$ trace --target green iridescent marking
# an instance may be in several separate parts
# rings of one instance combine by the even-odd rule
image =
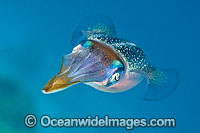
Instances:
[[[120,61],[116,60],[113,60],[112,63],[111,67],[114,68],[122,68],[123,66],[123,65]]]
[[[88,47],[92,46],[92,42],[90,41],[86,41],[82,44],[84,48],[88,48]]]

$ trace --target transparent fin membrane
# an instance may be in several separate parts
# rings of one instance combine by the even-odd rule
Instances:
[[[112,21],[110,18],[104,15],[94,15],[87,17],[84,21],[83,20],[77,28],[72,35],[72,37],[71,42],[74,47],[76,45],[83,40],[87,40],[88,35],[93,34],[101,34],[113,36],[116,36],[116,34],[113,22]]]
[[[147,87],[146,94],[145,92],[144,100],[158,100],[164,98],[168,96],[176,89],[178,82],[179,78],[179,74],[178,74],[177,70],[173,69],[155,69],[155,70],[149,78],[149,83]]]

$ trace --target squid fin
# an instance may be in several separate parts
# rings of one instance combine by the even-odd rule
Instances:
[[[166,97],[170,95],[176,88],[178,83],[179,77],[178,71],[174,69],[161,69],[153,68],[153,70],[149,73],[147,77],[148,79],[148,84],[146,92],[144,98],[144,100],[158,100]]]
[[[74,32],[72,36],[71,42],[73,46],[77,45],[80,42],[87,39],[90,36],[88,35],[97,34],[102,34],[110,36],[116,36],[116,34],[113,22],[112,21],[110,18],[104,15],[94,15],[87,17],[84,21],[83,20]]]

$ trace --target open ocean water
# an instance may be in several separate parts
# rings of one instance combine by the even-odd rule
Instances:
[[[112,133],[110,132],[121,133],[127,132],[136,133],[195,133],[199,132],[200,106],[200,89],[199,85],[200,67],[199,57],[200,43],[200,2],[197,0],[169,0],[165,1],[155,0],[82,0],[73,0],[69,1],[65,0],[1,0],[0,3],[0,133],[67,133]],[[139,47],[143,49],[151,63],[158,67],[167,68],[175,68],[179,71],[180,77],[178,86],[174,93],[167,98],[157,101],[144,101],[143,98],[145,90],[145,82],[130,90],[122,93],[112,94],[99,91],[89,86],[82,84],[75,85],[61,92],[48,95],[43,94],[41,90],[48,80],[54,76],[59,71],[61,64],[63,55],[71,52],[73,48],[71,44],[71,37],[73,32],[82,20],[89,15],[96,14],[102,13],[108,16],[113,20],[118,36],[134,42]],[[101,117],[108,115],[113,118],[176,118],[176,128],[156,128],[136,128],[129,130],[122,128],[44,128],[40,126],[39,121],[34,128],[27,128],[24,123],[24,119],[27,114],[34,114],[38,119],[43,115],[49,115],[53,118],[85,118],[90,114],[93,118],[96,114]]]

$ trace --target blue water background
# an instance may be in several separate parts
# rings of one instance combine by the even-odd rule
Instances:
[[[13,110],[7,110],[6,116],[10,116],[20,104],[26,101],[27,96],[31,102],[25,107],[29,109],[29,104],[33,109],[28,113],[33,113],[38,117],[47,114],[57,118],[68,118],[79,117],[84,118],[89,115],[93,116],[98,115],[102,117],[105,115],[116,118],[170,118],[172,117],[176,119],[176,128],[138,128],[128,131],[124,128],[43,128],[38,125],[33,129],[27,129],[39,133],[49,132],[47,133],[66,133],[64,132],[75,133],[81,132],[90,133],[108,133],[112,132],[119,133],[129,132],[138,133],[178,133],[199,132],[199,121],[200,117],[199,112],[200,101],[199,97],[200,89],[199,85],[200,67],[199,57],[200,43],[200,2],[196,0],[170,0],[166,1],[156,0],[125,0],[121,1],[113,0],[82,0],[73,0],[69,1],[65,0],[0,0],[0,76],[17,82],[12,84],[20,86],[21,91],[10,91],[8,86],[6,96],[2,93],[7,99],[11,99],[10,104]],[[76,85],[61,92],[49,95],[44,95],[41,90],[48,80],[54,76],[59,71],[63,55],[71,52],[73,47],[70,42],[72,33],[81,21],[90,14],[103,13],[112,18],[116,28],[117,34],[121,37],[132,41],[144,50],[150,61],[156,66],[164,68],[176,68],[180,74],[180,79],[179,84],[175,92],[164,100],[148,102],[143,100],[145,84],[144,82],[133,89],[122,93],[112,94],[101,92],[89,86],[82,84]],[[19,94],[22,90],[25,98],[18,103],[11,103],[15,100],[12,95]],[[17,124],[24,126],[22,118]],[[2,102],[5,99],[1,99],[1,104],[6,102]],[[0,108],[2,110],[6,110],[6,108]],[[9,125],[9,121],[5,122]]]

